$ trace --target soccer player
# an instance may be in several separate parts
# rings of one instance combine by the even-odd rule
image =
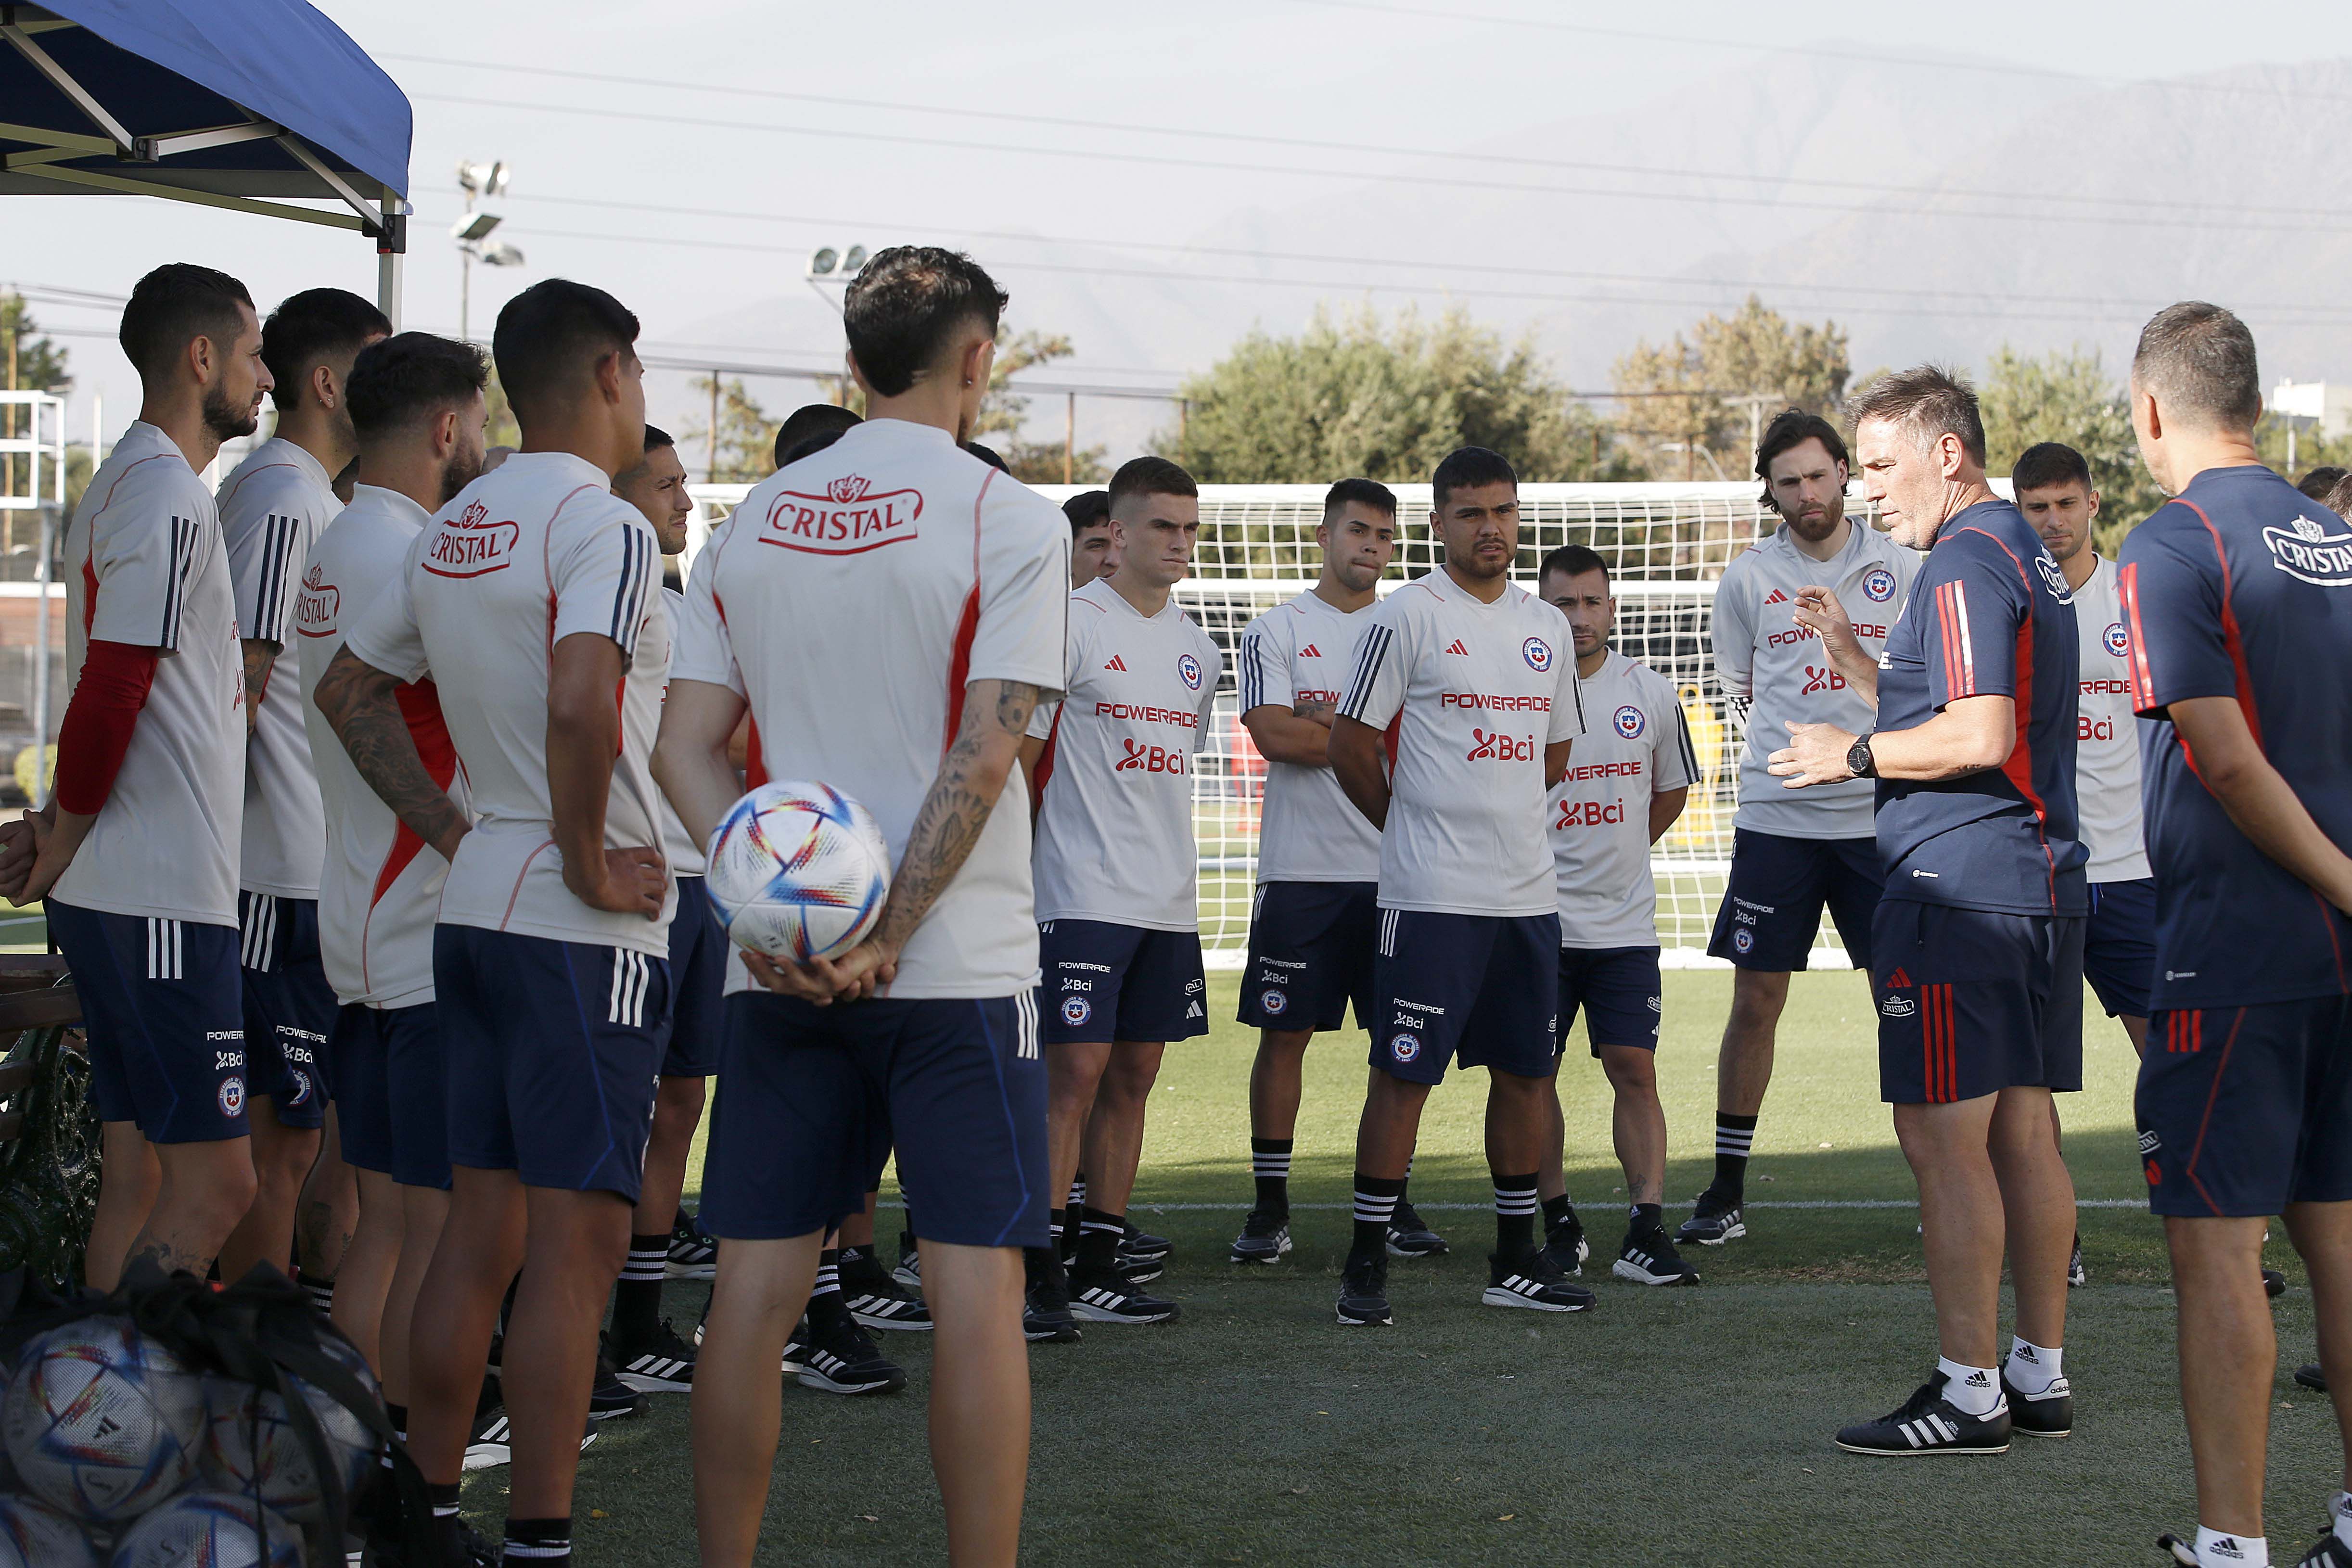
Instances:
[[[450,1183],[446,1087],[432,971],[433,926],[447,867],[366,785],[313,699],[351,625],[401,572],[411,543],[434,513],[477,477],[485,454],[487,361],[474,346],[412,331],[365,349],[352,368],[345,402],[359,446],[353,498],[322,531],[304,561],[292,620],[302,703],[322,806],[324,847],[317,919],[320,958],[339,1002],[331,1047],[342,1155],[359,1175],[360,1220],[338,1276],[333,1319],[375,1366],[396,1429],[405,1432],[410,1395],[410,1329],[417,1293],[446,1213]],[[465,788],[430,680],[397,686],[394,697],[430,778],[465,811]]]
[[[818,436],[837,436],[862,423],[861,416],[847,408],[831,403],[809,403],[795,410],[780,425],[773,447],[773,459],[777,467],[782,468],[795,456],[796,450]]]
[[[1745,1236],[1744,1182],[1792,972],[1804,967],[1826,906],[1854,967],[1869,967],[1872,920],[1884,882],[1873,831],[1871,787],[1864,779],[1791,795],[1769,777],[1766,758],[1787,742],[1791,723],[1829,723],[1850,731],[1868,728],[1872,708],[1824,652],[1819,633],[1798,615],[1808,590],[1822,587],[1853,610],[1853,632],[1874,659],[1917,569],[1917,556],[1845,514],[1848,450],[1834,425],[1792,407],[1769,423],[1758,449],[1756,471],[1765,486],[1761,501],[1781,519],[1776,530],[1730,564],[1717,588],[1713,636],[1719,684],[1745,727],[1730,873],[1707,951],[1735,966],[1732,1002],[1718,1051],[1716,1172],[1675,1239],[1712,1246]]]
[[[1370,1075],[1357,1142],[1353,1236],[1336,1311],[1343,1326],[1391,1322],[1385,1290],[1388,1234],[1426,1099],[1452,1060],[1490,1069],[1486,1131],[1498,1224],[1485,1304],[1553,1312],[1582,1311],[1593,1302],[1537,1245],[1538,1185],[1551,1120],[1547,1083],[1556,1071],[1559,921],[1543,811],[1584,723],[1574,664],[1559,613],[1507,580],[1520,537],[1516,473],[1499,454],[1466,446],[1444,458],[1433,474],[1432,528],[1444,549],[1444,564],[1370,609],[1328,745],[1339,783],[1381,837]],[[1384,740],[1394,748],[1394,779],[1385,765]]]
[[[273,376],[277,429],[225,479],[215,498],[236,591],[249,726],[240,866],[241,959],[247,1058],[248,1115],[258,1188],[254,1205],[221,1252],[222,1277],[234,1281],[257,1260],[289,1270],[298,1195],[302,1195],[300,1280],[324,1305],[357,1218],[356,1181],[331,1130],[320,1157],[334,1082],[328,1043],[338,1004],[320,961],[319,884],[325,843],[321,798],[310,751],[292,623],[307,555],[340,507],[331,483],[358,450],[346,390],[356,354],[391,331],[388,320],[373,303],[341,288],[312,288],[289,297],[264,322],[263,356]]]
[[[1876,824],[1887,884],[1871,929],[1882,1090],[1919,1187],[1921,1223],[1941,1354],[1931,1378],[1889,1416],[1840,1430],[1837,1444],[1853,1453],[1895,1455],[2005,1452],[2012,1433],[2063,1437],[2073,1425],[2062,1347],[2074,1209],[2072,1181],[2058,1154],[2052,1093],[2080,1089],[2085,858],[2074,801],[2078,663],[2072,597],[2062,572],[2019,512],[1985,485],[1983,425],[1973,392],[1944,371],[1927,366],[1877,381],[1854,405],[1864,486],[1900,544],[1930,552],[1878,658],[1852,633],[1834,595],[1814,596],[1808,611],[1841,672],[1876,708],[1877,728],[1861,737],[1832,725],[1797,723],[1769,767],[1792,789],[1877,779]],[[2015,1288],[2017,1333],[2008,1357],[1995,1359],[2004,1246]]]
[[[224,441],[254,432],[261,395],[271,389],[259,322],[244,285],[227,275],[190,264],[166,264],[142,277],[123,312],[119,339],[142,383],[142,413],[90,480],[63,540],[71,696],[59,729],[54,792],[47,806],[0,830],[0,892],[20,905],[40,898],[82,999],[104,1152],[101,1198],[88,1248],[87,1283],[110,1291],[129,1257],[204,1275],[257,1192],[247,1111],[249,1075],[237,967],[237,881],[245,748],[241,665],[233,585],[214,500],[198,478]]]
[[[1033,717],[1022,755],[1037,795],[1036,902],[1041,936],[1043,1035],[1047,1052],[1053,1191],[1066,1193],[1083,1156],[1089,1181],[1084,1208],[1064,1221],[1079,1227],[1076,1258],[1067,1272],[1067,1311],[1082,1322],[1156,1323],[1177,1316],[1177,1303],[1144,1294],[1120,1268],[1118,1254],[1143,1136],[1146,1103],[1166,1044],[1208,1032],[1199,921],[1192,773],[1206,741],[1223,660],[1215,643],[1172,601],[1172,586],[1188,575],[1199,529],[1198,487],[1180,465],[1147,455],[1122,465],[1109,486],[1117,570],[1072,593],[1064,699]],[[1059,1257],[1037,1260],[1031,1303],[1045,1317],[1059,1312]]]
[[[1113,562],[1111,545],[1113,526],[1110,516],[1110,497],[1108,490],[1096,489],[1076,494],[1062,504],[1072,531],[1071,585],[1073,591],[1111,573]]]
[[[2343,1432],[2352,1432],[2352,718],[2338,674],[2352,662],[2352,530],[2260,464],[2252,431],[2263,409],[2254,340],[2236,316],[2191,301],[2163,309],[2142,329],[2129,378],[2133,422],[2142,456],[2158,484],[2174,497],[2130,534],[2122,547],[2118,590],[2129,638],[2133,706],[2143,718],[2147,848],[2158,887],[2155,988],[2135,1109],[2153,1210],[2164,1217],[2179,1312],[2181,1389],[2195,1471],[2199,1528],[2194,1543],[2171,1542],[2177,1561],[2258,1568],[2270,1561],[2262,1503],[2276,1340],[2256,1270],[2268,1217],[2281,1216],[2311,1275],[2322,1364]],[[2328,1498],[2329,1530],[2300,1560],[2308,1568],[2352,1565],[2352,1496],[2338,1489]]]
[[[520,293],[500,310],[492,351],[522,433],[522,449],[446,503],[412,543],[402,570],[351,626],[316,697],[362,777],[421,841],[450,862],[434,936],[435,1001],[446,1061],[452,1199],[413,1318],[410,1446],[446,1531],[455,1532],[457,1483],[501,1297],[520,1270],[499,1373],[513,1442],[506,1552],[510,1560],[568,1562],[572,1481],[595,1376],[601,1310],[625,1255],[651,1112],[669,987],[667,929],[672,907],[647,758],[666,669],[638,653],[662,644],[657,543],[641,514],[610,492],[614,476],[643,462],[645,421],[636,319],[607,293],[551,278]],[[430,675],[479,822],[471,826],[420,758],[395,688]]]
[[[815,1279],[826,1229],[862,1207],[891,1138],[921,1239],[922,1280],[936,1320],[931,1437],[953,1562],[1008,1565],[1014,1561],[1030,1446],[1020,1249],[1046,1243],[1045,1073],[1037,1045],[1028,814],[1014,768],[1032,709],[1063,680],[1067,525],[1050,504],[959,449],[985,394],[1004,295],[971,258],[936,247],[894,247],[874,256],[844,298],[850,369],[867,396],[868,422],[756,486],[697,565],[658,755],[665,789],[691,833],[705,835],[740,793],[726,746],[747,710],[756,736],[749,776],[821,779],[867,806],[899,859],[881,917],[867,939],[840,956],[803,966],[743,959],[758,988],[732,972],[705,1173],[705,1219],[723,1241],[694,1394],[697,1514],[705,1564],[749,1564],[756,1546],[778,1441],[780,1355]]]
[[[2347,476],[2347,469],[2332,465],[2316,467],[2307,472],[2296,483],[2296,488],[2307,498],[2327,505],[2331,495]]]
[[[1547,554],[1538,576],[1540,594],[1568,619],[1582,702],[1596,719],[1552,795],[1548,812],[1560,924],[1558,1032],[1563,1044],[1580,1009],[1584,1015],[1592,1056],[1601,1061],[1613,1094],[1612,1139],[1626,1181],[1629,1223],[1612,1270],[1616,1277],[1646,1286],[1696,1285],[1699,1273],[1681,1257],[1663,1227],[1663,1179],[1668,1136],[1654,1070],[1663,997],[1650,848],[1680,817],[1699,769],[1675,689],[1664,676],[1611,647],[1617,610],[1606,562],[1589,547],[1570,545]],[[1546,1213],[1547,1249],[1563,1272],[1579,1273],[1583,1251],[1582,1227],[1566,1196],[1563,1124],[1554,1075],[1548,1110],[1555,1129],[1546,1141],[1538,1190]]]
[[[1332,775],[1328,747],[1341,687],[1396,543],[1396,497],[1384,485],[1351,477],[1330,487],[1316,535],[1323,563],[1315,587],[1251,622],[1237,653],[1240,717],[1266,764],[1255,899],[1238,1021],[1262,1031],[1250,1085],[1251,1161],[1257,1198],[1229,1253],[1234,1262],[1274,1263],[1291,1249],[1287,1186],[1305,1052],[1316,1031],[1343,1028],[1350,1001],[1360,1029],[1372,1025],[1371,968],[1378,918],[1380,834],[1353,805]],[[1424,1230],[1417,1216],[1399,1212],[1391,1223]]]

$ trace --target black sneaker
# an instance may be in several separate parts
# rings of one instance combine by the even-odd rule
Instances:
[[[2166,1531],[2158,1537],[2157,1546],[2167,1552],[2170,1562],[2189,1568],[2200,1568],[2200,1563],[2194,1547],[2194,1536],[2185,1539]]]
[[[1556,1312],[1573,1312],[1592,1308],[1596,1300],[1591,1291],[1572,1282],[1543,1249],[1531,1249],[1517,1260],[1507,1260],[1498,1254],[1489,1254],[1490,1279],[1482,1297],[1482,1304]]]
[[[511,1427],[503,1405],[493,1405],[477,1416],[462,1461],[462,1469],[467,1472],[506,1465],[511,1461]],[[601,1425],[599,1418],[592,1415],[587,1418],[581,1443],[583,1453],[596,1441]]]
[[[1700,1281],[1699,1272],[1680,1256],[1660,1225],[1639,1233],[1628,1232],[1611,1270],[1616,1278],[1644,1286],[1664,1287],[1696,1286]]]
[[[1144,1324],[1172,1321],[1180,1315],[1180,1308],[1174,1301],[1151,1296],[1139,1291],[1125,1275],[1116,1271],[1085,1272],[1073,1270],[1068,1281],[1070,1309],[1076,1320],[1095,1322]]]
[[[2352,1568],[2352,1548],[2347,1548],[2332,1528],[2297,1561],[2296,1568]]]
[[[1288,1228],[1286,1212],[1255,1208],[1246,1217],[1242,1233],[1232,1244],[1229,1255],[1231,1262],[1273,1264],[1294,1249]]]
[[[1678,1242],[1712,1246],[1743,1238],[1747,1234],[1740,1198],[1726,1196],[1711,1187],[1698,1195],[1694,1214],[1678,1228],[1674,1238]]]
[[[918,1244],[911,1229],[902,1229],[898,1241],[898,1260],[892,1272],[898,1282],[911,1290],[920,1291],[921,1285]]]
[[[1026,1280],[1023,1324],[1024,1338],[1032,1343],[1079,1343],[1083,1335],[1070,1307],[1066,1282],[1055,1249],[1049,1246],[1023,1249]]]
[[[796,1375],[800,1385],[818,1391],[839,1395],[892,1394],[905,1387],[906,1372],[880,1354],[852,1316],[845,1311],[813,1312],[804,1322],[808,1334]]]
[[[2299,1385],[2319,1393],[2327,1393],[2327,1383],[2322,1364],[2317,1363],[2301,1364],[2294,1375],[2294,1380]]]
[[[620,1379],[609,1355],[609,1347],[600,1341],[595,1382],[592,1388],[589,1414],[602,1419],[622,1418],[644,1413],[651,1406],[647,1396],[628,1385]]]
[[[1360,1256],[1351,1252],[1344,1269],[1336,1308],[1337,1321],[1342,1326],[1391,1325],[1393,1320],[1385,1291],[1387,1259],[1384,1251]]]
[[[1166,1238],[1141,1230],[1130,1221],[1126,1223],[1118,1249],[1119,1261],[1123,1265],[1131,1262],[1160,1262],[1172,1252],[1172,1243]]]
[[[2266,1268],[2262,1270],[2262,1275],[2265,1295],[2273,1299],[2284,1295],[2288,1288],[2286,1278],[2282,1271]]]
[[[2087,1284],[2087,1276],[2078,1235],[2074,1242],[2067,1267],[2067,1284],[2070,1289],[2080,1288]]]
[[[707,1281],[716,1278],[717,1242],[703,1230],[698,1216],[688,1216],[681,1208],[668,1243],[665,1270],[667,1279]]]
[[[697,1351],[680,1339],[667,1319],[663,1319],[654,1334],[639,1344],[611,1347],[618,1380],[642,1394],[691,1392]]]
[[[1548,1228],[1543,1251],[1561,1272],[1571,1277],[1580,1276],[1582,1265],[1590,1257],[1590,1243],[1580,1219],[1572,1209],[1559,1224]]]
[[[839,1281],[851,1314],[859,1323],[869,1330],[929,1332],[934,1322],[922,1298],[900,1284],[880,1262],[871,1248],[843,1248],[840,1252]]]
[[[1845,1427],[1835,1436],[1836,1446],[1852,1453],[1876,1456],[1910,1457],[1942,1454],[1979,1455],[2005,1453],[2009,1448],[2012,1423],[2009,1407],[2004,1403],[1982,1418],[1963,1414],[1942,1396],[1948,1375],[1939,1370],[1899,1408],[1878,1419]]]
[[[1389,1254],[1397,1257],[1423,1257],[1444,1255],[1450,1249],[1445,1240],[1427,1225],[1410,1202],[1401,1201],[1395,1206],[1387,1229],[1386,1243]]]
[[[2072,1435],[2073,1413],[2070,1382],[2063,1375],[2053,1380],[2049,1389],[2039,1395],[2029,1396],[2021,1392],[2006,1375],[2007,1360],[2004,1356],[2000,1388],[2011,1413],[2012,1432],[2016,1435],[2044,1438],[2064,1438]]]
[[[500,1568],[504,1548],[483,1535],[457,1513],[432,1517],[422,1528],[430,1532],[421,1540],[413,1535],[400,1540],[384,1531],[372,1532],[368,1541],[369,1561],[383,1568]]]

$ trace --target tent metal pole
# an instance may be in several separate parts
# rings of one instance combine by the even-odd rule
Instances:
[[[394,333],[401,331],[406,226],[406,215],[396,209],[406,204],[387,193],[381,201],[381,226],[378,237],[378,306],[390,322]]]

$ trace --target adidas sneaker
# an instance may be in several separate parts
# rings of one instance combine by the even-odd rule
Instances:
[[[1140,1230],[1130,1221],[1125,1224],[1118,1253],[1118,1260],[1122,1267],[1132,1262],[1161,1262],[1172,1252],[1172,1243],[1167,1238]]]
[[[2346,1551],[2331,1533],[2297,1562],[2297,1568],[2352,1568],[2352,1552]],[[2158,1547],[2167,1552],[2170,1562],[2191,1568],[2213,1568],[2197,1551],[2194,1535],[2185,1538],[2168,1532],[2158,1537]],[[2212,1544],[2216,1556],[2223,1560],[2242,1559],[2242,1550],[2234,1539],[2222,1535]]]
[[[2324,1369],[2320,1363],[2300,1364],[2294,1375],[2294,1380],[2299,1385],[2316,1392],[2327,1393],[2327,1384]]]
[[[1875,1420],[1847,1427],[1835,1436],[1836,1446],[1849,1452],[1869,1456],[1912,1457],[1944,1454],[1983,1455],[2004,1453],[2009,1448],[2012,1424],[2010,1408],[2004,1401],[1985,1416],[1967,1416],[1943,1396],[1948,1377],[1939,1370],[1900,1407]]]
[[[1591,1246],[1581,1220],[1571,1207],[1567,1217],[1558,1224],[1548,1228],[1543,1251],[1561,1272],[1572,1277],[1580,1276],[1583,1263],[1590,1258]]]
[[[901,1229],[898,1243],[898,1260],[893,1270],[893,1277],[902,1285],[911,1290],[920,1291],[921,1285],[918,1243],[911,1229]]]
[[[665,1268],[666,1277],[672,1279],[708,1281],[715,1278],[718,1248],[715,1240],[703,1229],[698,1216],[688,1216],[681,1207],[667,1246]]]
[[[1424,1257],[1445,1255],[1450,1249],[1443,1237],[1429,1227],[1411,1203],[1400,1199],[1392,1212],[1386,1233],[1387,1249],[1390,1255],[1399,1257]]]
[[[1031,1343],[1078,1343],[1084,1337],[1070,1307],[1066,1280],[1054,1247],[1024,1248],[1025,1282],[1023,1326],[1024,1338]]]
[[[1643,1232],[1629,1232],[1611,1270],[1616,1278],[1644,1286],[1660,1287],[1696,1286],[1700,1281],[1698,1270],[1681,1257],[1661,1225],[1652,1227]]]
[[[1592,1291],[1572,1281],[1544,1249],[1532,1248],[1518,1260],[1507,1262],[1499,1254],[1489,1254],[1490,1279],[1481,1299],[1484,1305],[1569,1313],[1589,1309],[1596,1302]]]
[[[2072,1435],[2073,1411],[2070,1383],[2063,1375],[2056,1378],[2043,1394],[2026,1396],[2010,1380],[2007,1371],[2008,1357],[2003,1357],[2001,1390],[2011,1415],[2011,1427],[2015,1435],[2044,1438],[2063,1438]]]
[[[589,1412],[593,1416],[607,1420],[642,1414],[651,1406],[649,1397],[621,1380],[609,1354],[609,1347],[600,1341],[594,1383],[592,1386]]]
[[[611,1347],[618,1380],[643,1394],[691,1392],[697,1352],[679,1338],[668,1319],[663,1319],[655,1333],[640,1344]]]
[[[841,1248],[838,1272],[841,1288],[852,1315],[868,1330],[929,1332],[934,1324],[924,1300],[903,1285],[884,1267],[871,1247]]]
[[[1677,1242],[1713,1246],[1746,1237],[1741,1201],[1736,1197],[1726,1197],[1711,1186],[1697,1196],[1694,1215],[1680,1225],[1674,1237]]]
[[[1230,1260],[1235,1263],[1274,1264],[1294,1249],[1286,1213],[1255,1207],[1247,1216],[1241,1234],[1232,1244],[1229,1254]]]
[[[2296,1568],[2352,1568],[2352,1552],[2332,1528],[2297,1561]]]
[[[1360,1256],[1351,1252],[1344,1269],[1336,1310],[1338,1322],[1343,1326],[1391,1325],[1393,1320],[1385,1291],[1387,1256],[1384,1251]]]
[[[2087,1275],[2078,1236],[2074,1241],[2067,1267],[2067,1284],[2070,1289],[2084,1287],[2087,1282]]]
[[[1089,1272],[1073,1271],[1068,1280],[1070,1311],[1077,1320],[1093,1322],[1144,1324],[1172,1321],[1181,1314],[1177,1302],[1149,1295],[1136,1287],[1127,1276],[1115,1270]]]
[[[462,1469],[467,1472],[507,1465],[511,1461],[511,1427],[503,1405],[492,1405],[477,1415],[462,1461]],[[602,1422],[593,1415],[586,1419],[579,1448],[583,1452],[597,1440]]]
[[[845,1308],[813,1310],[795,1336],[801,1354],[794,1372],[801,1385],[823,1392],[846,1396],[895,1393],[906,1385],[906,1374],[900,1366],[883,1356]]]

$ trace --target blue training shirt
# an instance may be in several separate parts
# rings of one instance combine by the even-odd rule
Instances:
[[[2352,956],[2352,922],[2243,835],[2198,777],[2196,761],[2166,715],[2169,703],[2200,697],[2234,697],[2264,756],[2336,846],[2352,851],[2352,528],[2268,468],[2250,465],[2206,470],[2126,538],[2119,578],[2134,709],[2140,714],[2145,837],[2158,888],[2153,1008],[2192,1009],[2261,1004],[2346,994]]]
[[[2017,707],[2017,740],[2003,765],[1938,781],[1878,780],[1875,821],[1887,898],[2021,915],[2078,915],[2086,913],[2086,848],[2081,841],[2074,785],[2079,653],[2072,595],[2057,565],[2015,507],[1995,498],[1969,507],[1944,524],[1890,632],[1879,663],[1879,729],[1896,732],[1921,727],[1953,700],[1982,695],[2010,695]]]

